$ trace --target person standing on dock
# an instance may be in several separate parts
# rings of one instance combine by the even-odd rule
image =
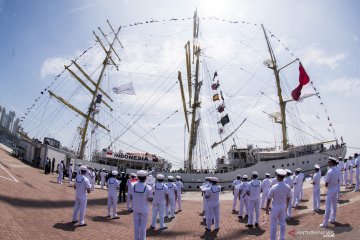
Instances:
[[[207,231],[211,231],[211,227],[213,219],[214,219],[215,232],[219,230],[220,218],[220,201],[219,196],[221,191],[221,187],[218,184],[219,179],[215,177],[210,177],[211,185],[210,187],[206,189],[205,193],[205,197],[207,202],[206,211],[207,216],[206,217],[206,225],[205,230]]]
[[[354,158],[355,156],[355,187],[354,192],[358,192],[359,191],[360,177],[360,157],[358,153],[355,153]]]
[[[339,169],[341,174],[340,175],[340,186],[343,186],[344,185],[343,176],[344,162],[342,157],[339,157],[338,160],[339,161],[338,168]]]
[[[100,173],[100,184],[102,190],[104,187],[107,174],[105,171],[105,169],[103,168]]]
[[[111,173],[108,180],[107,179],[108,193],[108,218],[112,217],[113,218],[117,218],[117,210],[116,212],[117,206],[117,190],[118,190],[120,185],[120,181],[117,180],[116,177],[118,175],[118,171],[113,170]]]
[[[173,176],[168,176],[168,181],[166,184],[167,188],[168,186],[169,196],[169,205],[166,212],[167,214],[167,218],[175,218],[175,206],[177,198],[177,187],[175,183],[173,182],[174,178]]]
[[[261,189],[262,187],[262,191],[261,208],[264,209],[265,209],[265,207],[267,200],[267,195],[271,187],[271,180],[270,178],[271,174],[269,173],[265,173],[266,177],[262,182]]]
[[[85,176],[88,167],[82,166],[79,168],[80,174],[76,175],[74,187],[76,191],[75,206],[74,205],[73,218],[72,223],[77,223],[78,221],[78,215],[80,215],[79,221],[80,220],[79,226],[86,226],[84,219],[87,203],[87,193],[90,193],[90,186],[91,188],[90,182]]]
[[[126,194],[125,196],[126,191],[126,187],[127,179],[125,173],[126,172],[122,172],[121,174],[120,183],[120,187],[118,201],[121,202],[125,202]]]
[[[300,194],[299,198],[300,196],[299,200],[300,202],[303,198],[303,184],[304,180],[305,176],[304,178],[304,173],[303,173],[301,168],[298,168],[300,180]]]
[[[238,193],[240,201],[240,205],[239,209],[238,216],[239,219],[243,219],[243,218],[244,206],[246,211],[245,219],[248,215],[249,211],[248,198],[247,191],[249,183],[247,179],[248,179],[248,176],[244,174],[242,183],[239,186],[239,193]]]
[[[181,180],[181,176],[176,176],[176,181],[175,183],[177,187],[177,198],[178,208],[178,212],[181,212],[182,210],[181,196],[183,192],[183,184]]]
[[[255,212],[255,227],[258,227],[259,220],[260,202],[261,182],[257,179],[259,174],[258,172],[252,172],[252,180],[249,184],[247,190],[247,194],[249,199],[248,202],[249,200],[248,224],[244,226],[249,228],[253,228],[254,220],[253,218],[254,214],[254,210]]]
[[[238,193],[237,190],[235,194],[235,188],[239,185],[241,184],[241,176],[239,173],[237,176],[237,179],[233,181],[231,188],[232,188],[233,194],[233,207],[232,212],[235,213],[236,211],[236,207],[237,203],[239,200],[239,196],[236,194]]]
[[[321,173],[320,166],[317,164],[315,164],[315,172],[312,178],[313,190],[313,211],[315,212],[320,210],[320,187]]]
[[[131,189],[133,185],[135,185],[138,181],[137,175],[135,173],[131,173],[130,176],[130,177],[127,181],[126,185],[128,190],[127,199],[127,210],[130,214],[133,210],[132,209],[132,202],[130,196],[130,189]]]
[[[353,184],[353,179],[354,167],[355,163],[354,162],[354,158],[353,160],[352,156],[349,156],[349,181],[348,183],[350,184],[348,184],[351,188]]]
[[[297,207],[300,201],[300,197],[301,187],[302,180],[300,174],[300,170],[298,167],[295,171],[294,182],[293,181],[294,187],[294,193],[292,207],[295,208]]]
[[[283,180],[285,184],[287,184],[290,188],[290,205],[289,203],[287,208],[286,215],[286,219],[292,218],[291,217],[292,206],[291,204],[293,193],[294,182],[293,180],[292,171],[288,169],[285,169],[287,175]]]
[[[344,159],[344,174],[343,179],[344,185],[346,190],[348,186],[348,175],[349,163],[347,159]]]
[[[156,177],[157,181],[154,186],[152,190],[153,190],[152,214],[152,220],[150,228],[155,229],[157,220],[157,216],[159,213],[160,230],[166,229],[165,222],[164,224],[165,212],[166,208],[169,204],[169,192],[168,188],[163,182],[164,178],[164,174],[158,174]]]
[[[68,168],[69,184],[73,183],[72,182],[72,177],[73,167],[73,163],[71,162]]]
[[[59,163],[58,168],[58,183],[61,184],[62,184],[63,176],[64,172],[63,174],[64,169],[64,165],[63,160]]]
[[[330,168],[327,173],[325,179],[325,186],[328,190],[327,189],[326,200],[326,205],[324,219],[323,223],[319,225],[325,228],[329,225],[328,224],[330,218],[330,223],[334,223],[336,219],[337,202],[337,198],[338,188],[340,180],[339,171],[337,167],[335,166],[337,161],[334,157],[329,157],[328,164],[329,168]]]
[[[270,216],[270,240],[276,240],[277,226],[280,225],[280,235],[279,239],[281,240],[285,239],[286,221],[286,211],[287,207],[290,203],[290,187],[283,182],[284,178],[287,174],[284,169],[276,169],[277,182],[279,182],[273,186],[272,186],[268,194],[268,199],[266,209],[266,214],[269,214],[269,208],[272,200],[273,200],[272,205]]]

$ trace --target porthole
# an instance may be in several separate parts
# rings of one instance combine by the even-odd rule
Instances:
[[[307,163],[309,163],[309,160],[307,160]]]
[[[286,165],[289,166],[289,163]]]
[[[306,162],[302,161],[302,165],[303,164]]]
[[[191,187],[193,186],[189,186],[189,189],[193,188]]]
[[[198,189],[201,187],[197,186],[197,190]]]
[[[275,165],[272,165],[272,168],[275,168]]]
[[[284,167],[283,163],[281,166],[282,167]]]
[[[296,163],[292,163],[293,167],[295,164]]]
[[[229,185],[230,190],[232,187],[232,185]]]

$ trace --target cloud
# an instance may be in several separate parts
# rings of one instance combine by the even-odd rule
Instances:
[[[53,58],[47,58],[44,62],[41,68],[41,78],[43,79],[50,76],[54,76],[62,72],[64,68],[64,65],[69,64],[71,57],[55,57]]]
[[[344,96],[359,96],[360,94],[360,79],[356,78],[349,78],[343,77],[345,78],[339,78],[332,81],[328,83],[325,87],[326,91],[333,93],[339,93]]]
[[[313,48],[306,51],[303,58],[303,60],[308,66],[310,63],[314,63],[320,65],[324,65],[330,67],[331,69],[335,69],[339,64],[340,62],[346,58],[346,54],[344,53],[339,53],[334,55],[330,55],[326,54],[323,50],[315,48]]]

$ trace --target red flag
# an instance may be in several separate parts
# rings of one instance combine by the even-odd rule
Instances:
[[[308,83],[309,83],[310,79],[306,72],[301,63],[299,63],[299,83],[298,87],[296,87],[291,93],[291,97],[292,95],[293,100],[298,101],[301,95],[301,93],[302,87]]]
[[[291,93],[292,98],[294,99],[292,100],[298,101],[300,97],[302,88],[302,87],[301,83],[299,86],[294,89]]]

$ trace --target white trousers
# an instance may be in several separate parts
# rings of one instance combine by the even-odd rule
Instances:
[[[353,183],[353,175],[354,171],[353,168],[350,168],[349,173],[349,178],[350,176],[349,180],[349,184],[352,185]]]
[[[280,235],[279,240],[283,240],[285,239],[286,221],[286,205],[273,205],[271,210],[270,217],[270,240],[276,240],[277,226],[279,222],[280,228]]]
[[[178,210],[182,210],[181,197],[181,192],[178,192],[177,197]]]
[[[355,191],[358,191],[359,190],[360,178],[360,170],[357,170],[355,176]]]
[[[292,207],[292,203],[291,205],[293,194],[291,190],[290,194],[291,194],[290,196],[289,203],[286,210],[286,214],[287,218],[290,218],[291,217]]]
[[[300,185],[301,187],[300,192],[300,196],[299,200],[301,201],[303,197],[303,183],[302,181]]]
[[[340,184],[342,187],[343,183],[343,173],[340,169]]]
[[[168,215],[168,217],[175,217],[175,203],[176,205],[175,196],[174,198],[170,197],[169,198],[169,206],[167,211]]]
[[[164,220],[165,215],[166,203],[153,203],[152,206],[152,219],[151,226],[155,228],[156,226],[157,216],[159,213],[159,217],[160,227],[161,228],[165,227]]]
[[[248,224],[253,225],[254,223],[253,218],[254,212],[255,210],[255,223],[259,223],[259,217],[260,203],[260,199],[255,199],[257,200],[249,200],[249,203]]]
[[[60,171],[59,169],[58,179],[58,183],[62,183],[63,177],[63,171]]]
[[[133,215],[134,226],[134,230],[135,240],[145,240],[146,238],[146,228],[148,216],[148,213],[144,213],[134,212]]]
[[[117,195],[108,195],[108,216],[116,217],[117,215],[117,210],[116,212],[117,204],[117,199],[118,201]]]
[[[103,189],[105,184],[105,179],[103,178],[102,177],[100,181],[101,189]]]
[[[337,187],[334,187],[330,189],[329,188],[326,197],[326,205],[324,219],[323,225],[327,226],[330,218],[331,223],[332,222],[336,220],[337,201]]]
[[[292,203],[293,207],[297,207],[298,203],[299,204],[301,197],[300,199],[301,190],[302,190],[299,186],[298,188],[294,188],[293,205]]]
[[[240,200],[240,204],[238,216],[243,216],[244,208],[245,207],[246,214],[244,215],[248,215],[249,211],[249,207],[248,198],[246,195],[244,198],[243,196]]]
[[[314,186],[313,189],[313,209],[316,210],[320,209],[320,186]]]
[[[214,218],[215,228],[216,229],[220,228],[219,227],[220,219],[220,208],[219,203],[214,203],[216,204],[210,203],[207,204],[206,216],[206,220],[207,228],[210,229],[211,229],[212,221]]]
[[[267,195],[270,189],[264,189],[262,193],[261,204],[261,208],[265,208],[267,203],[268,197],[267,199]]]
[[[127,209],[128,211],[132,209],[132,203],[129,192],[128,191],[126,200],[127,204]]]
[[[75,200],[75,204],[73,214],[73,221],[77,221],[79,213],[80,213],[80,217],[79,222],[80,224],[84,224],[85,223],[84,220],[85,214],[87,203],[87,198],[83,199],[76,198]]]
[[[346,188],[348,184],[348,171],[347,168],[344,172],[344,181],[343,179],[345,187]]]
[[[69,179],[69,183],[73,182],[72,181],[72,171],[68,171]]]
[[[234,193],[233,200],[233,210],[237,209],[236,208],[237,202],[239,201],[239,197],[238,194]]]

